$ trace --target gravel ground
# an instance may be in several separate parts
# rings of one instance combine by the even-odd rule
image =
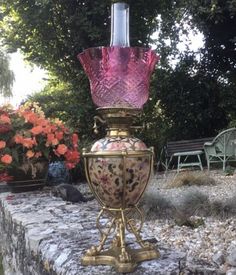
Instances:
[[[158,219],[145,222],[147,228],[154,234],[160,245],[165,245],[184,252],[186,253],[187,263],[208,266],[218,271],[212,274],[227,274],[231,275],[236,274],[236,217],[224,218],[209,216],[200,218],[205,222],[202,225],[196,228],[192,229],[186,226],[179,226],[171,219]],[[236,194],[236,174],[227,177],[222,171],[212,171],[205,174],[215,180],[215,184],[199,186],[187,186],[175,188],[168,188],[168,184],[176,178],[176,173],[172,172],[168,173],[168,175],[160,174],[154,177],[148,187],[146,192],[154,194],[155,192],[164,197],[172,202],[177,204],[186,193],[192,190],[201,192],[208,196],[210,201],[218,200],[226,202]],[[194,220],[200,217],[192,217]]]
[[[148,192],[155,192],[158,190],[159,194],[175,200],[179,198],[185,191],[196,190],[208,195],[210,200],[214,200],[217,199],[223,201],[227,200],[235,195],[236,195],[236,173],[230,176],[226,176],[221,170],[215,170],[209,172],[194,172],[195,176],[198,173],[201,175],[204,175],[214,179],[216,184],[203,185],[199,186],[193,185],[195,186],[186,186],[174,188],[169,188],[170,183],[178,177],[176,173],[172,171],[166,175],[162,173],[154,176],[149,185],[147,189]],[[182,176],[180,172],[179,177]]]
[[[236,220],[234,216],[224,218],[217,216],[200,217],[194,216],[192,220],[202,218],[203,224],[193,229],[187,226],[178,226],[173,219],[164,217],[145,221],[144,230],[151,232],[158,242],[161,247],[168,247],[177,251],[184,252],[186,256],[186,263],[193,271],[195,265],[197,270],[195,274],[199,274],[199,267],[203,269],[203,274],[219,274],[236,275]],[[217,200],[223,202],[227,202],[236,195],[236,174],[227,177],[222,170],[203,172],[194,172],[195,175],[200,174],[215,180],[215,184],[208,184],[207,181],[205,185],[197,186],[186,186],[174,188],[169,187],[171,183],[178,177],[182,177],[184,172],[182,172],[177,176],[176,171],[171,171],[166,175],[162,173],[155,175],[147,187],[146,194],[150,193],[155,196],[156,194],[170,201],[174,204],[180,204],[184,196],[190,192],[200,192],[209,197],[210,202]],[[88,185],[81,185],[79,189],[84,193],[87,192]],[[190,272],[189,274],[194,274]]]

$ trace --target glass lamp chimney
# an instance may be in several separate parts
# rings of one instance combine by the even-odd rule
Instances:
[[[110,46],[130,47],[129,34],[129,6],[127,3],[123,2],[117,2],[112,4],[111,9],[111,33]]]

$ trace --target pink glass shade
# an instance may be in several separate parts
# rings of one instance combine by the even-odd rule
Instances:
[[[114,47],[89,48],[77,56],[78,57],[90,81],[93,103],[100,107],[121,107],[142,108],[144,104],[148,99],[149,91],[149,83],[151,74],[159,58],[153,50],[147,48],[129,47]]]

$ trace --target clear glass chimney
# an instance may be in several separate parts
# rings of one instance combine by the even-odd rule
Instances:
[[[113,46],[128,47],[130,46],[129,35],[129,6],[127,3],[123,2],[118,2],[111,5],[111,35],[110,44],[111,48]]]

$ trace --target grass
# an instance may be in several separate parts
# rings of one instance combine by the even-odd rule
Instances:
[[[171,216],[172,208],[172,203],[167,199],[156,192],[152,193],[145,193],[145,194],[140,204],[143,209],[145,214],[145,218],[148,220],[154,220],[162,216],[168,217]]]
[[[235,193],[232,197],[227,200],[222,202],[223,201],[216,200],[212,202],[210,206],[210,210],[212,215],[219,216],[223,218],[234,217],[236,216],[236,195]]]
[[[215,180],[213,178],[209,177],[209,175],[203,172],[196,172],[188,171],[190,172],[186,172],[178,174],[175,178],[168,183],[168,188],[176,188],[184,186],[195,186],[212,185],[216,184]]]
[[[173,201],[172,199],[165,195],[160,194],[158,191],[146,192],[140,203],[140,205],[144,212],[146,220],[154,220],[162,218],[167,219],[174,220],[177,225],[182,226],[184,225],[193,228],[195,228],[204,224],[202,217],[212,216],[220,219],[223,218],[236,217],[236,194],[232,194],[232,197],[221,201],[216,199],[214,200],[210,200],[209,196],[203,192],[199,191],[192,187],[182,192],[180,189],[181,195],[177,201]],[[197,215],[198,219],[194,219]]]

